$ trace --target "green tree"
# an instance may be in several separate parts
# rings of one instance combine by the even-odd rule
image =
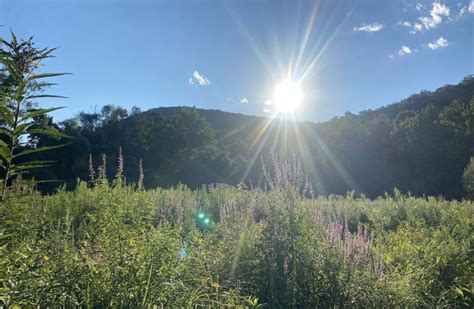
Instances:
[[[463,186],[465,191],[466,191],[468,199],[474,199],[474,157],[471,157],[469,162],[464,171],[463,176]]]
[[[448,105],[443,108],[439,115],[439,122],[443,125],[452,128],[455,132],[457,134],[468,136],[474,135],[474,95],[470,100],[468,104],[466,104],[458,100],[454,100]]]

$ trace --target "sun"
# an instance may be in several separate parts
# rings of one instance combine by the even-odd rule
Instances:
[[[276,111],[279,113],[294,113],[301,103],[302,97],[302,93],[301,89],[300,84],[294,81],[288,79],[278,84],[275,89],[274,96],[274,100]]]

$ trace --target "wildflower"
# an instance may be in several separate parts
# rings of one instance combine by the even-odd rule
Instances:
[[[119,150],[119,152],[117,160],[118,174],[119,176],[123,175],[124,169],[124,161],[122,153],[122,149],[120,145]]]
[[[140,188],[143,187],[144,178],[144,174],[142,162],[142,159],[140,159],[139,162],[139,177],[138,184]]]
[[[289,267],[287,259],[285,258],[283,265],[283,275],[286,277],[288,275],[289,271]]]
[[[89,174],[91,181],[92,182],[94,182],[95,178],[95,171],[93,166],[92,155],[93,154],[89,154],[89,162],[88,166]]]
[[[103,181],[107,180],[106,179],[106,158],[107,158],[106,154],[102,154],[102,164],[98,167],[99,173],[99,179]]]

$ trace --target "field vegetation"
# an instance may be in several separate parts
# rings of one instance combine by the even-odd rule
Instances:
[[[314,198],[305,183],[297,164],[279,163],[275,158],[274,165],[267,173],[268,191],[221,185],[208,186],[198,190],[191,190],[183,185],[168,189],[143,190],[140,185],[126,185],[119,171],[113,184],[100,175],[103,166],[99,167],[93,182],[81,182],[73,192],[60,190],[54,194],[46,196],[24,190],[22,195],[6,199],[1,208],[1,300],[4,305],[110,307],[243,307],[255,308],[375,306],[416,307],[470,307],[473,303],[473,289],[474,265],[472,259],[474,204],[469,201],[448,201],[431,197],[419,198],[403,195],[398,192],[373,200],[352,195]]]

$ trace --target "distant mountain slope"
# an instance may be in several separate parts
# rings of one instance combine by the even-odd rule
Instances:
[[[342,194],[352,190],[373,197],[380,195],[395,188],[418,195],[442,195],[449,198],[461,198],[464,194],[462,187],[462,173],[474,151],[474,77],[468,76],[460,84],[444,86],[434,91],[423,91],[399,102],[373,110],[364,111],[356,115],[349,113],[322,123],[292,122],[212,110],[177,107],[162,107],[120,118],[116,115],[126,115],[123,110],[99,115],[85,115],[75,124],[66,122],[62,124],[67,133],[76,137],[75,145],[55,152],[62,163],[50,171],[52,178],[73,179],[78,176],[87,177],[87,157],[90,152],[97,159],[101,153],[106,153],[112,167],[119,147],[123,148],[127,165],[126,174],[129,179],[136,179],[138,160],[143,159],[146,174],[145,182],[148,187],[174,185],[180,181],[194,187],[204,183],[223,182],[235,184],[241,181],[258,185],[263,183],[261,160],[269,162],[271,152],[287,158],[295,151],[300,160],[316,194]],[[110,169],[109,173],[112,178],[115,172]]]

